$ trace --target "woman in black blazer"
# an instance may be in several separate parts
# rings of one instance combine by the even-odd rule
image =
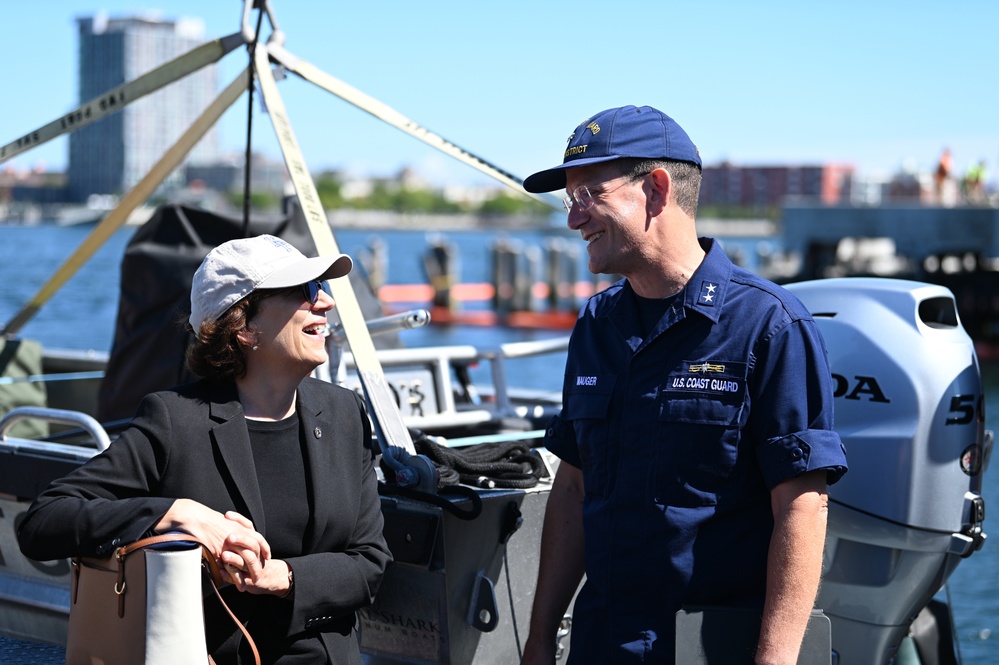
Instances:
[[[188,363],[203,381],[145,397],[131,426],[102,453],[51,486],[34,502],[17,531],[21,550],[30,558],[44,560],[76,556],[107,556],[118,546],[158,532],[183,530],[209,546],[232,584],[223,589],[223,596],[251,633],[265,663],[360,663],[354,611],[371,603],[390,556],[383,537],[370,425],[362,400],[352,391],[307,377],[326,358],[327,312],[335,305],[324,280],[346,276],[352,265],[348,256],[308,258],[277,237],[262,236],[226,242],[210,252],[193,278],[191,324],[198,336],[188,353]],[[208,647],[217,663],[240,663],[241,637],[221,616],[207,614]]]

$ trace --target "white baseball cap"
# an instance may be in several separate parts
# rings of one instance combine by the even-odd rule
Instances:
[[[190,324],[197,334],[203,322],[217,320],[234,304],[258,289],[276,289],[296,286],[314,280],[325,280],[346,276],[352,268],[352,260],[345,254],[309,258],[284,240],[267,234],[259,236],[228,241],[211,250],[195,273],[192,283]]]

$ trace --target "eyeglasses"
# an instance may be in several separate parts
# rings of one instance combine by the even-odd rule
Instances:
[[[331,289],[327,281],[321,280],[312,280],[301,285],[303,294],[310,305],[315,305],[318,299],[320,291],[324,292],[332,298]]]
[[[574,189],[568,196],[563,199],[563,204],[567,211],[570,213],[574,205],[580,210],[585,211],[593,207],[596,197],[604,194],[608,194],[629,183],[626,182],[612,189],[596,188],[596,193],[591,192],[586,185],[582,185]],[[637,181],[649,173],[643,173],[634,176],[630,175],[621,176],[611,179],[605,182],[611,182],[623,178],[628,178],[630,182]]]

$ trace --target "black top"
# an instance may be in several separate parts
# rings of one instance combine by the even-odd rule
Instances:
[[[644,338],[652,331],[675,301],[679,293],[660,298],[646,298],[634,293],[643,336]]]
[[[298,413],[280,421],[263,421],[247,419],[247,427],[263,505],[266,527],[265,536],[272,549],[272,556],[277,559],[302,555],[303,543],[308,524],[308,513],[300,508],[308,503],[307,480]]]

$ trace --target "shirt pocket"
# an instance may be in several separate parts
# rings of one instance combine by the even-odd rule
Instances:
[[[603,375],[598,377],[584,377],[592,380],[592,385],[572,385],[568,391],[567,400],[561,415],[569,422],[575,435],[584,479],[584,491],[589,496],[606,497],[608,489],[609,460],[610,454],[610,415],[614,384],[616,377],[612,375]]]
[[[660,394],[659,433],[657,444],[656,480],[657,502],[682,507],[716,505],[724,495],[737,493],[738,485],[735,474],[746,396],[746,362],[687,360],[669,374]]]

